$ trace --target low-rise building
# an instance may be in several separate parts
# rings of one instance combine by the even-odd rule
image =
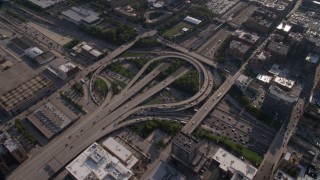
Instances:
[[[248,53],[251,47],[251,46],[245,44],[241,42],[234,40],[233,39],[230,43],[229,48],[230,55],[231,55],[236,58],[242,60],[243,60]]]
[[[247,163],[236,157],[227,151],[221,148],[219,148],[216,153],[213,157],[212,159],[218,163],[219,163],[219,168],[224,172],[233,174],[233,176],[237,176],[238,177],[240,175],[250,180],[253,180],[257,172],[257,169],[251,165]]]
[[[97,179],[101,180],[106,179],[129,180],[133,175],[132,171],[127,168],[115,157],[110,154],[105,150],[98,144],[95,142],[91,145],[83,152],[70,163],[66,167],[67,171],[77,180]]]
[[[255,45],[259,39],[259,36],[255,34],[251,33],[241,30],[237,30],[231,35],[233,36],[235,40],[240,41],[244,43],[247,43],[251,45]]]
[[[51,139],[52,137],[56,135],[73,122],[79,117],[71,111],[62,104],[59,104],[59,106],[55,105],[56,104],[52,102],[48,102],[40,107],[27,117],[27,118],[31,124],[39,130],[47,139]]]
[[[52,53],[48,51],[44,51],[40,49],[37,47],[32,47],[30,48],[26,50],[25,49],[25,53],[27,56],[38,64],[41,65],[47,63],[51,61],[55,58],[55,55]]]
[[[20,112],[25,109],[29,107],[31,105],[36,101],[47,94],[50,93],[53,88],[53,84],[48,79],[41,75],[39,75],[35,77],[13,89],[5,93],[0,96],[0,105],[1,109],[9,115],[13,115]]]
[[[12,39],[11,40],[12,43],[23,51],[24,51],[32,47],[34,47],[34,43],[28,38],[24,36],[20,38],[16,37]]]
[[[47,64],[46,69],[52,73],[57,77],[63,80],[65,80],[69,79],[79,72],[79,67],[70,62],[68,62],[65,60],[61,58],[55,60],[48,65]]]
[[[267,51],[271,54],[271,58],[274,60],[281,61],[281,62],[285,61],[289,51],[289,46],[282,44],[284,43],[271,42],[267,48]]]
[[[183,19],[183,20],[194,25],[199,25],[202,21],[198,19],[194,18],[190,16],[188,16]]]
[[[63,18],[77,25],[83,24],[84,25],[91,25],[95,23],[100,19],[99,14],[91,10],[81,7],[73,7],[70,9],[62,12]]]
[[[103,147],[108,150],[111,154],[118,158],[128,169],[131,169],[138,161],[138,160],[133,154],[133,153],[126,148],[121,144],[111,137],[109,137],[109,138],[102,142]]]
[[[20,163],[26,159],[27,159],[28,155],[27,154],[22,147],[18,141],[14,139],[5,131],[1,131],[0,134],[0,142],[3,148],[4,148],[3,150],[0,146],[0,156],[6,152],[10,153],[10,154],[16,161]]]
[[[64,1],[65,0],[27,0],[31,2],[37,6],[41,7],[43,9],[47,9],[54,5],[55,5]]]

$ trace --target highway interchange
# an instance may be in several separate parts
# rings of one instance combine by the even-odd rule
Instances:
[[[204,104],[199,109],[183,128],[182,131],[191,134],[195,129],[212,110],[216,107],[219,102],[225,95],[241,73],[246,67],[247,63],[244,63],[237,72],[230,74],[222,85],[213,93],[211,93],[213,89],[211,82],[213,81],[213,76],[210,69],[204,65],[225,71],[226,67],[213,61],[213,60],[162,38],[156,35],[157,40],[168,47],[176,50],[178,52],[167,51],[160,53],[158,57],[152,60],[143,67],[123,90],[121,93],[110,99],[110,94],[94,112],[89,114],[81,120],[53,140],[41,150],[41,153],[30,158],[16,169],[7,179],[47,179],[51,177],[87,147],[95,141],[108,134],[120,128],[142,121],[152,120],[148,118],[144,118],[139,120],[135,119],[125,120],[131,115],[143,109],[150,109],[154,108],[160,111],[177,111],[191,107],[205,100]],[[200,91],[190,98],[180,102],[168,104],[149,105],[141,106],[140,104],[165,88],[177,79],[187,73],[189,69],[185,67],[180,68],[164,80],[144,92],[140,91],[150,82],[152,82],[161,71],[166,68],[166,64],[162,64],[142,78],[141,76],[152,62],[169,58],[177,58],[189,62],[200,73],[201,84]],[[119,55],[130,48],[139,38],[150,36],[154,36],[157,31],[152,31],[143,33],[134,40],[121,46],[113,51],[104,58],[78,73],[75,78],[60,89],[66,89],[71,84],[78,82],[90,72],[95,72],[90,81],[89,90],[91,91],[92,82],[98,77],[100,72],[106,67],[112,63],[126,59],[114,59]],[[281,138],[284,134],[291,135],[293,128],[287,129],[282,128],[275,139],[270,150],[267,155],[271,159],[264,164],[267,164],[266,172],[270,171],[271,165],[281,154],[283,141]],[[293,118],[289,122],[289,127],[294,127],[298,118]],[[263,177],[265,171],[263,170],[259,176]],[[281,149],[276,152],[275,149]],[[288,141],[287,139],[284,144]],[[296,117],[296,115],[291,116]]]

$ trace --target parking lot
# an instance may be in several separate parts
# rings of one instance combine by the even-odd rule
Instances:
[[[238,0],[211,0],[211,1],[209,0],[206,5],[208,9],[210,9],[212,12],[220,15],[223,14],[231,8],[240,1]]]
[[[245,118],[241,114],[241,112],[236,113],[236,110],[228,105],[225,101],[219,104],[218,108],[211,113],[210,117],[205,120],[204,123],[210,129],[212,133],[218,136],[226,136],[232,141],[238,144],[241,144],[248,147],[248,148],[260,153],[264,153],[266,152],[274,137],[275,131],[270,128],[266,128],[261,122],[254,122],[251,120]]]

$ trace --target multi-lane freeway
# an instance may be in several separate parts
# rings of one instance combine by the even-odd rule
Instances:
[[[117,96],[117,100],[104,106],[100,106],[97,110],[89,115],[60,136],[55,139],[45,147],[39,155],[31,158],[23,164],[15,171],[12,174],[8,179],[46,179],[52,176],[56,172],[63,167],[79,153],[93,142],[107,134],[121,127],[118,123],[123,120],[122,116],[149,98],[169,85],[177,79],[185,74],[189,69],[182,67],[167,78],[153,87],[142,93],[138,94],[138,92],[160,72],[161,68],[151,72],[141,80],[132,85],[133,86]],[[197,69],[202,71],[203,76],[203,90],[199,91],[202,95],[209,86],[209,81],[212,80],[211,74],[204,68],[202,64],[196,61],[193,57],[187,58],[187,55],[176,55],[172,54],[170,55],[164,55],[163,59],[171,57],[174,57],[186,60],[192,64],[196,65]],[[104,63],[108,63],[111,57],[103,59]],[[78,75],[77,79],[82,78],[84,75]],[[133,99],[128,101],[128,99],[134,95]],[[91,66],[90,70],[96,68]]]

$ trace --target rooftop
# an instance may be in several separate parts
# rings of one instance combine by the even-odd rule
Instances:
[[[314,53],[309,53],[305,60],[314,64],[317,64],[319,60],[319,55]]]
[[[91,145],[75,159],[71,163],[66,166],[66,169],[78,180],[93,179],[95,178],[100,180],[109,179],[128,180],[134,174],[122,164],[121,164],[119,160],[110,154],[105,150],[98,144],[95,142]]]
[[[249,85],[252,80],[252,79],[242,74],[237,78],[237,82],[241,83],[239,84]]]
[[[72,122],[77,119],[78,116],[71,111],[67,108],[62,108],[65,107],[61,104],[58,106],[50,102],[48,102],[35,111],[30,115],[28,116],[28,120],[40,131],[49,139],[57,133],[59,132],[67,126]]]
[[[296,81],[291,80],[281,77],[277,77],[279,76],[275,77],[274,82],[275,82],[280,85],[286,87],[290,89],[294,86],[295,82]]]
[[[274,179],[277,180],[294,180],[296,179],[292,177],[286,173],[281,170],[279,170],[274,174],[276,174]]]
[[[72,8],[61,13],[65,16],[66,16],[74,21],[79,23],[84,22],[90,24],[94,22],[99,19],[99,14],[94,12],[94,11],[89,10],[81,7],[72,7]]]
[[[274,85],[271,85],[269,88],[269,94],[278,99],[280,99],[286,102],[291,103],[296,102],[298,100],[299,96],[295,95],[295,94],[284,91],[280,88]]]
[[[184,21],[186,21],[193,24],[198,25],[202,22],[201,20],[191,17],[192,16],[188,16],[184,18]]]
[[[292,26],[288,24],[285,22],[281,22],[277,27],[278,30],[283,30],[281,31],[289,32],[290,31]]]
[[[34,44],[31,40],[24,36],[20,38],[16,38],[18,37],[12,39],[11,42],[13,43],[21,49],[24,50],[28,50],[26,49],[30,48],[34,46]]]
[[[1,106],[8,111],[10,110],[21,103],[22,103],[37,95],[36,93],[41,90],[47,88],[51,86],[53,86],[52,82],[47,79],[43,76],[42,75],[38,75],[38,76],[28,80],[17,87],[6,92],[0,96],[0,106]]]
[[[179,172],[174,168],[167,164],[166,162],[160,161],[154,169],[147,175],[146,180],[163,180],[167,179],[174,180],[184,180],[187,178]]]
[[[9,69],[5,71],[1,72],[0,73],[0,96],[5,93],[17,87],[23,83],[34,77],[36,75],[34,71],[25,64],[23,63],[19,63],[14,65]]]
[[[124,163],[127,165],[127,168],[132,169],[130,168],[134,166],[133,165],[139,160],[137,158],[133,156],[132,152],[130,151],[121,144],[114,139],[115,138],[110,137],[109,138],[102,142],[102,144],[106,149],[112,153]]]
[[[28,54],[26,55],[33,59],[40,55],[44,53],[42,50],[37,47],[34,47],[30,48],[26,50],[25,49],[25,53]]]
[[[233,33],[233,37],[234,36],[247,42],[252,43],[256,43],[259,38],[260,37],[254,34],[249,33],[241,30],[237,30]]]
[[[289,46],[287,46],[281,43],[279,43],[272,41],[269,45],[267,49],[272,52],[273,52],[283,55],[287,55],[289,50]]]
[[[64,1],[65,0],[28,0],[31,2],[39,6],[44,9],[49,7],[57,3]]]
[[[214,156],[213,159],[220,163],[219,168],[226,172],[229,171],[233,172],[234,173],[238,172],[245,176],[249,179],[252,180],[256,174],[257,173],[257,169],[251,165],[250,165],[246,163],[240,159],[236,157],[227,151],[221,148],[220,147]]]
[[[13,152],[20,147],[18,143],[14,140],[10,138],[11,139],[8,139],[3,143],[6,148],[9,152]]]
[[[270,76],[258,74],[256,78],[261,81],[265,83],[270,83],[270,82],[272,79],[272,77]]]
[[[242,53],[243,53],[247,52],[250,48],[250,46],[238,41],[234,40],[233,39],[230,43],[230,48],[234,49],[238,49],[236,50],[239,51]]]
[[[186,150],[190,152],[191,152],[195,149],[196,149],[198,145],[198,141],[192,137],[192,136],[182,132],[181,132],[173,138],[173,143],[174,143],[182,147]]]

